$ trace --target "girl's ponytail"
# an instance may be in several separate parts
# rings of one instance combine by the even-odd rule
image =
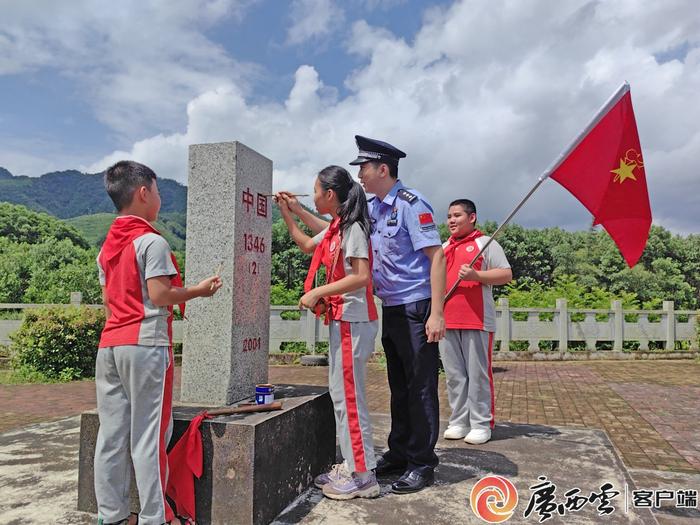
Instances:
[[[355,223],[359,224],[368,238],[371,232],[371,224],[367,204],[366,196],[360,184],[353,180],[348,171],[339,166],[331,165],[320,171],[318,175],[319,181],[323,190],[333,189],[336,194],[341,205],[337,211],[340,218],[340,230],[343,231]]]

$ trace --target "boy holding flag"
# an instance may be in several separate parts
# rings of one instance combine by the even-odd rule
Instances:
[[[480,254],[489,238],[476,229],[476,206],[470,199],[460,199],[452,202],[448,208],[447,223],[451,236],[443,245],[446,260],[448,285],[459,282],[451,295],[446,299],[444,309],[446,332],[445,337],[439,344],[441,358],[447,377],[448,400],[452,411],[447,429],[444,434],[445,439],[464,439],[466,443],[479,444],[489,441],[494,423],[494,391],[491,364],[493,340],[495,329],[495,307],[491,289],[493,285],[504,285],[513,278],[510,266],[500,245],[495,240]],[[476,256],[478,260],[470,265]]]

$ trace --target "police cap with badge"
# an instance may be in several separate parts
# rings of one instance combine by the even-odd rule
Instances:
[[[406,153],[388,143],[374,139],[356,135],[355,138],[357,146],[359,150],[357,158],[350,163],[350,165],[360,165],[364,163],[374,161],[398,166],[399,159],[406,157]]]
[[[359,150],[357,158],[350,162],[350,165],[360,165],[371,161],[384,163],[398,166],[399,159],[406,157],[406,153],[386,142],[357,135],[354,136]],[[418,197],[405,189],[401,189],[397,194],[398,197],[412,204],[416,201]],[[395,222],[396,217],[394,213],[391,218],[390,225]]]

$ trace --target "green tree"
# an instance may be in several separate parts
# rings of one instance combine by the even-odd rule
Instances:
[[[279,285],[288,290],[292,290],[300,297],[304,282],[310,262],[311,256],[303,253],[293,241],[283,220],[279,219],[272,225],[272,285]],[[302,225],[305,232],[310,235],[311,231]]]
[[[443,243],[450,237],[450,233],[448,228],[446,224],[444,223],[439,223],[438,226],[438,230],[440,237],[442,243],[443,241]]]
[[[639,308],[639,302],[635,294],[627,292],[616,293],[596,287],[589,289],[578,283],[575,276],[562,275],[554,279],[553,283],[549,286],[536,282],[530,282],[525,286],[515,282],[506,286],[504,293],[508,298],[511,307],[554,308],[556,304],[556,299],[562,298],[567,300],[568,306],[572,308],[584,308],[605,309],[609,308],[612,300],[619,299],[625,308]]]
[[[509,224],[496,239],[503,248],[512,268],[514,278],[523,283],[532,281],[547,284],[552,283],[552,275],[555,267],[555,263],[550,244],[542,230],[528,230],[518,225]],[[484,224],[482,232],[488,235],[492,234],[495,229],[495,223],[489,222]]]
[[[23,206],[6,203],[0,203],[0,236],[15,242],[25,242],[29,244],[38,244],[48,239],[69,240],[75,245],[84,248],[88,248],[89,244],[76,229],[45,213],[31,211]]]
[[[17,243],[13,242],[8,239],[0,237],[0,302],[13,303],[19,303],[23,302],[25,291],[31,276],[31,269],[30,246],[25,243]]]
[[[82,292],[84,302],[94,303],[101,301],[101,291],[98,280],[96,264],[97,250],[77,247],[68,239],[58,240],[52,237],[39,244],[16,243],[0,237],[0,302],[31,303],[69,303],[70,292],[77,291]]]

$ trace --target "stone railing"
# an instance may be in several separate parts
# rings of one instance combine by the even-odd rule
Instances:
[[[495,336],[494,358],[499,360],[510,359],[535,359],[554,360],[577,359],[644,358],[670,357],[677,358],[698,356],[698,310],[675,310],[672,301],[665,301],[661,310],[623,310],[620,301],[613,301],[609,309],[569,309],[565,299],[557,300],[555,308],[511,308],[507,299],[499,299],[497,307],[497,328]],[[296,306],[270,306],[270,352],[278,352],[282,342],[304,342],[308,353],[313,353],[318,342],[328,341],[328,331],[322,320],[305,310],[300,312]],[[21,320],[0,320],[0,345],[10,343],[8,335],[19,327]],[[174,321],[174,342],[182,342],[182,321]],[[0,310],[19,310],[40,305],[0,304]],[[381,350],[381,321],[380,332],[375,343],[376,350]],[[72,304],[80,304],[79,294],[72,294]],[[101,305],[88,305],[95,308]],[[297,319],[284,319],[291,316]]]
[[[498,358],[503,359],[530,357],[536,359],[618,358],[657,357],[690,357],[698,354],[698,310],[675,310],[673,301],[664,301],[661,310],[623,310],[621,301],[612,301],[610,309],[569,309],[565,299],[557,299],[555,308],[511,308],[507,299],[499,299],[497,309],[497,329],[495,339],[498,344]]]

